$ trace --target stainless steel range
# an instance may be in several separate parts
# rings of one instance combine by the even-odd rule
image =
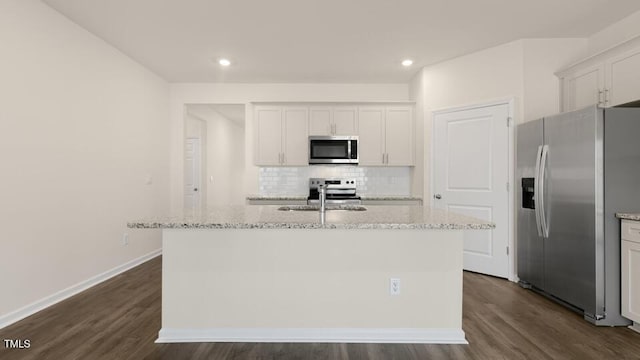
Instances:
[[[318,187],[323,184],[326,188],[326,204],[353,204],[357,205],[361,204],[361,198],[356,193],[356,179],[341,179],[309,178],[309,194],[307,202],[310,205],[319,205],[319,194]]]

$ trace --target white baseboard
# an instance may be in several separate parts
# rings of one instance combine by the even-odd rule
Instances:
[[[289,343],[293,342],[302,343],[310,342],[317,343],[416,343],[439,344],[468,344],[463,329],[395,328],[220,328],[198,329],[170,329],[162,328],[155,343],[208,342],[282,342]]]
[[[0,316],[0,329],[12,324],[46,308],[66,299],[98,284],[124,272],[160,255],[163,249],[158,249],[149,253],[106,271],[93,277],[64,289],[5,315]]]

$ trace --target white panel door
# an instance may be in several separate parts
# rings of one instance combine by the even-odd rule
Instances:
[[[316,136],[328,136],[332,134],[333,125],[332,122],[332,109],[329,107],[311,107],[309,110],[309,135]]]
[[[370,166],[383,165],[384,145],[384,131],[385,107],[363,106],[359,108],[358,115],[359,137],[358,149],[359,153],[359,165],[364,166]]]
[[[256,165],[280,165],[282,157],[282,110],[278,107],[258,107],[255,112],[257,128],[257,143],[255,157],[256,161]]]
[[[507,124],[509,113],[508,105],[504,104],[436,114],[434,118],[434,165],[433,174],[434,206],[454,212],[493,222],[497,225],[494,230],[474,231],[464,231],[464,269],[505,278],[509,276],[509,258],[507,252],[509,241],[508,191],[507,186],[508,178],[509,130]]]
[[[333,135],[346,136],[353,136],[358,135],[357,122],[357,107],[338,106],[333,108]]]
[[[200,139],[196,138],[190,138],[185,140],[185,157],[184,196],[184,205],[186,213],[192,213],[198,211],[201,206],[201,188],[200,149]]]
[[[307,108],[293,108],[285,107],[283,111],[284,140],[283,144],[283,156],[282,161],[283,165],[302,166],[308,165],[308,112]]]
[[[614,106],[626,103],[640,99],[640,48],[616,57],[607,62],[608,80],[607,106]]]
[[[386,161],[387,165],[398,166],[409,166],[413,165],[414,150],[413,133],[413,115],[411,107],[389,107],[386,109],[385,132],[385,139]]]

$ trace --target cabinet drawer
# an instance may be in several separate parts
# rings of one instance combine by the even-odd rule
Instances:
[[[624,220],[622,222],[622,232],[621,236],[623,240],[633,241],[634,242],[640,243],[640,221]]]

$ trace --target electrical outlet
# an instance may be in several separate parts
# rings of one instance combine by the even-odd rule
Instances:
[[[128,233],[124,233],[122,237],[122,245],[124,246],[128,245],[129,241],[129,235]]]
[[[395,296],[400,294],[400,279],[398,278],[390,278],[389,287],[390,285],[389,289],[390,295]]]

